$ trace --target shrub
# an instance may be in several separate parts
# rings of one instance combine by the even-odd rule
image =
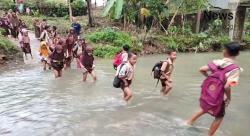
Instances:
[[[94,48],[93,54],[98,57],[103,58],[110,58],[114,56],[117,52],[121,50],[120,48],[111,46],[109,45],[105,46],[100,45],[96,46]]]
[[[0,35],[0,53],[7,55],[12,55],[17,53],[18,51],[18,50],[13,43],[6,38]]]
[[[132,44],[132,40],[130,36],[126,33],[121,32],[117,32],[110,28],[105,28],[105,29],[98,31],[94,32],[87,36],[87,39],[94,43],[99,43],[108,44],[115,47],[121,47],[125,44],[131,45]]]

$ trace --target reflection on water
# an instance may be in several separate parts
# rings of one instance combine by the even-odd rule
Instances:
[[[61,135],[66,136],[80,136],[85,135],[96,136],[100,135],[105,136],[112,136],[121,135],[136,136],[140,135],[147,136],[202,136],[206,134],[209,126],[213,118],[209,116],[205,116],[196,122],[195,127],[186,127],[182,125],[184,120],[188,118],[198,107],[198,99],[202,77],[196,70],[210,59],[220,58],[220,54],[179,54],[176,64],[176,68],[173,75],[174,87],[169,98],[160,96],[159,90],[160,85],[155,89],[156,80],[153,80],[150,74],[153,64],[159,60],[164,59],[164,55],[154,56],[150,56],[139,58],[136,71],[136,77],[132,85],[134,97],[127,105],[122,99],[122,94],[121,90],[112,88],[112,82],[114,74],[110,60],[97,60],[96,65],[98,77],[98,82],[94,83],[89,82],[85,84],[81,82],[81,76],[80,71],[73,69],[65,71],[62,79],[55,80],[51,71],[43,72],[41,67],[37,64],[28,64],[23,68],[6,72],[0,74],[0,135],[23,136],[45,136],[49,135],[56,136]],[[233,89],[232,100],[223,124],[217,134],[219,136],[247,136],[247,131],[250,125],[248,116],[250,112],[248,104],[249,89],[249,73],[250,60],[247,60],[250,56],[249,52],[244,52],[238,60],[240,64],[245,70],[241,77],[240,86]]]

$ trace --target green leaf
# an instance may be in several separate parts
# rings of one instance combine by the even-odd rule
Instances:
[[[115,19],[119,19],[121,16],[122,11],[123,7],[123,5],[124,1],[122,0],[116,0],[116,4],[115,13]]]
[[[113,7],[116,0],[109,0],[104,10],[103,15],[104,17],[107,16],[111,8]]]

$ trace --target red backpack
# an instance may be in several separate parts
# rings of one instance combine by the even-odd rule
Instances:
[[[202,84],[202,88],[200,100],[200,105],[203,110],[213,116],[217,116],[220,112],[222,104],[223,104],[224,96],[224,90],[225,92],[224,86],[227,80],[225,75],[226,73],[238,68],[238,66],[234,64],[232,64],[224,68],[221,68],[215,65],[214,63],[210,62],[208,65],[211,71],[211,74],[204,80]]]
[[[120,53],[116,55],[115,56],[113,60],[113,65],[116,70],[117,68],[122,62],[122,53]]]

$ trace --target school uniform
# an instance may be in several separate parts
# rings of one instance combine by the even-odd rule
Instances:
[[[174,69],[174,66],[172,61],[170,61],[172,60],[168,58],[167,61],[163,62],[161,69],[161,71],[163,71],[168,77],[167,79],[165,76],[161,75],[160,80],[163,87],[167,86],[166,85],[166,81],[172,82],[168,80],[170,80],[170,77]]]
[[[125,84],[123,81],[121,84],[121,88],[124,89],[126,87],[129,87],[132,83],[132,79],[133,81],[135,68],[136,67],[132,66],[128,61],[127,63],[119,65],[117,69],[116,76],[118,75],[118,77],[125,77],[126,82],[127,80],[128,86],[125,86]]]

